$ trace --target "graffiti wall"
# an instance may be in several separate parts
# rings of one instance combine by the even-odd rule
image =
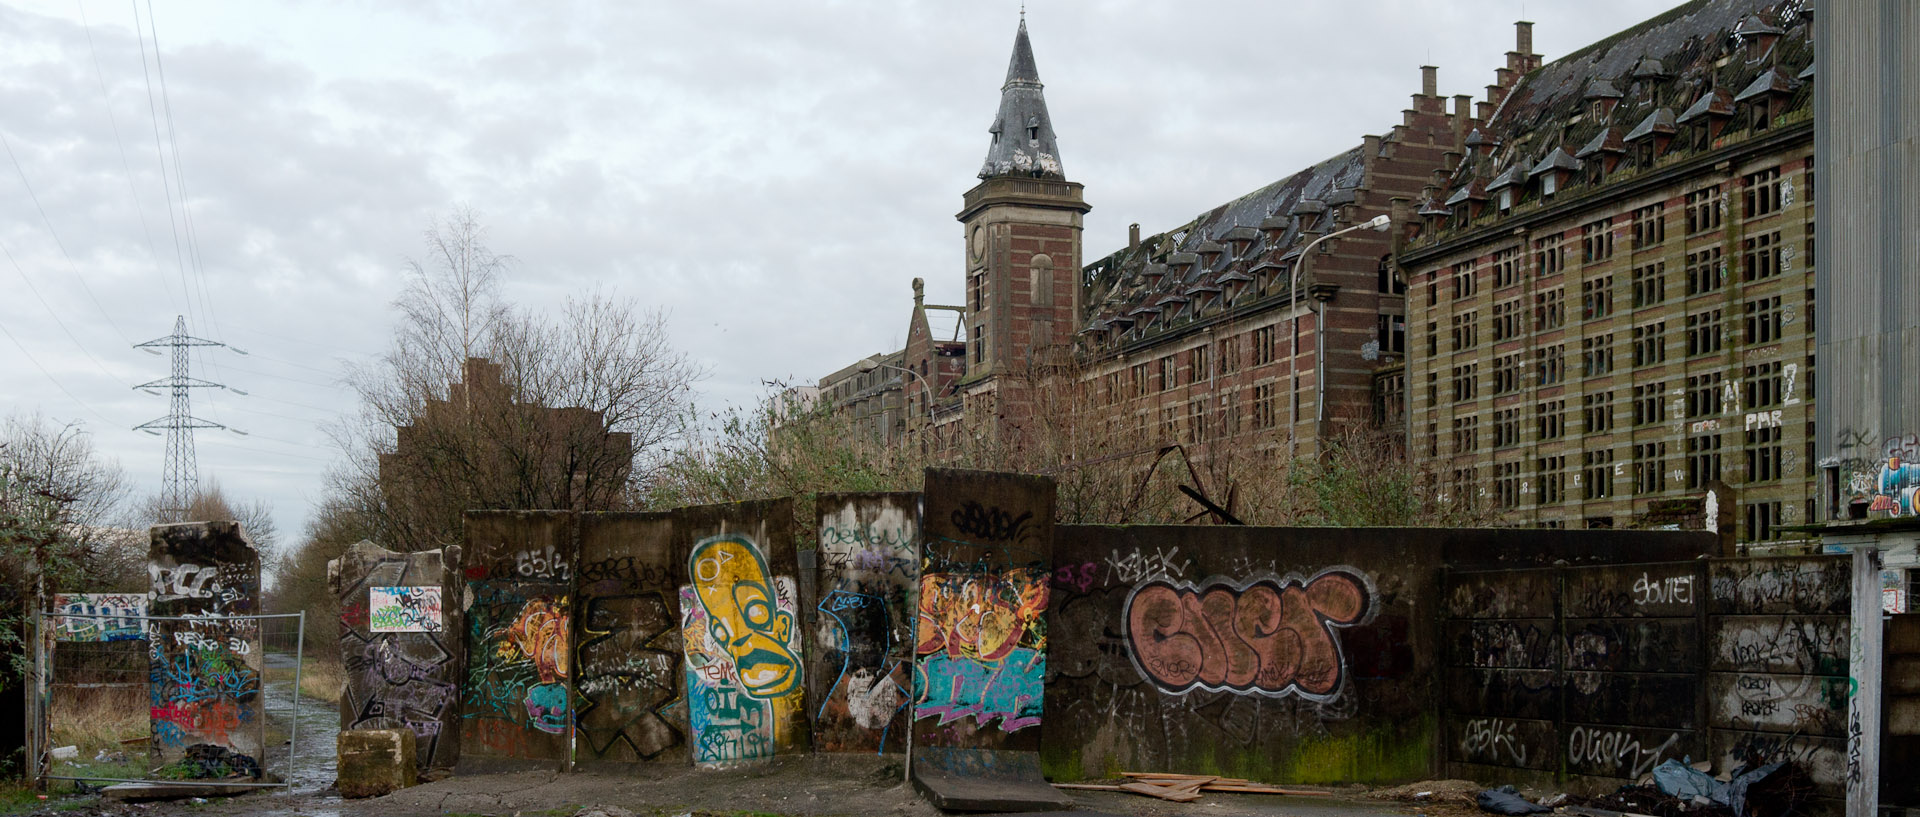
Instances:
[[[575,552],[573,515],[561,511],[468,512],[467,543],[463,558],[466,671],[461,690],[462,743],[458,760],[461,771],[483,771],[491,768],[564,767],[570,763],[574,723],[571,687],[572,592]]]
[[[152,622],[149,639],[151,726],[150,763],[181,777],[259,776],[265,738],[261,696],[262,648],[258,619],[227,618],[259,613],[260,563],[259,554],[237,522],[203,522],[153,526],[149,556],[150,615],[181,618]],[[196,763],[193,758],[219,757],[218,763]]]
[[[1432,731],[1431,656],[1435,639],[1429,618],[1413,615],[1438,563],[1434,548],[1417,548],[1402,535],[1367,537],[1341,531],[1228,527],[1121,527],[1061,526],[1049,580],[1046,771],[1053,780],[1105,775],[1114,768],[1199,772],[1290,782],[1377,781],[1424,777],[1429,772]]]
[[[915,778],[931,774],[1037,778],[1049,638],[1044,614],[1048,603],[1054,533],[1054,485],[1048,478],[941,469],[927,469],[923,555],[916,606],[912,754]]]
[[[687,724],[679,586],[686,583],[684,550],[676,546],[672,515],[591,513],[580,515],[580,551],[574,598],[580,618],[575,631],[575,685],[578,703],[576,761],[586,767],[599,763],[688,762]]]
[[[890,494],[827,494],[816,497],[818,549],[815,597],[810,600],[812,637],[808,654],[808,701],[812,710],[814,746],[817,751],[899,753],[906,748],[916,640],[914,596],[919,572],[919,494]]]
[[[444,601],[455,596],[458,547],[451,555],[439,549],[409,554],[392,551],[362,540],[328,563],[328,582],[340,605],[340,650],[347,681],[340,700],[342,729],[407,729],[415,734],[418,769],[451,768],[458,759],[459,732],[456,714],[463,646],[458,621],[450,616]]]
[[[77,593],[55,595],[55,611],[73,615],[55,620],[55,639],[59,641],[90,642],[132,641],[146,638],[142,617],[146,616],[148,600],[146,594],[108,593]]]
[[[679,588],[690,751],[695,765],[710,768],[768,759],[775,755],[807,751],[809,745],[803,636],[792,531],[793,515],[791,499],[685,509],[674,513],[674,537],[685,549],[687,583]]]

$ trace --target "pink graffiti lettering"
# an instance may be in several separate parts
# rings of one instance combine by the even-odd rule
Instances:
[[[1359,624],[1370,615],[1373,595],[1367,578],[1351,568],[1330,568],[1303,582],[1296,577],[1260,579],[1238,587],[1216,579],[1202,587],[1154,579],[1137,586],[1126,602],[1127,638],[1134,664],[1141,674],[1163,691],[1177,694],[1195,689],[1275,696],[1295,695],[1312,700],[1329,700],[1338,694],[1344,681],[1345,664],[1334,628]]]

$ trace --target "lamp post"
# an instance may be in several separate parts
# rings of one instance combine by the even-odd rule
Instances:
[[[1294,460],[1298,418],[1297,357],[1300,290],[1312,252],[1317,245],[1329,239],[1360,230],[1385,231],[1392,225],[1389,215],[1381,214],[1368,221],[1332,232],[1310,241],[1301,252],[1299,262],[1295,267],[1290,285],[1290,301],[1291,321],[1289,339],[1289,417],[1288,440],[1289,464]],[[1319,437],[1319,423],[1324,417],[1325,391],[1324,386],[1324,307],[1316,311],[1316,445]]]
[[[910,368],[881,363],[879,361],[869,358],[856,365],[856,370],[863,372],[870,372],[879,369],[890,369],[903,372],[910,377],[919,379],[924,390],[928,397],[928,411],[930,428],[934,421],[934,406],[932,401],[933,391],[925,378]],[[906,392],[903,388],[903,398]]]

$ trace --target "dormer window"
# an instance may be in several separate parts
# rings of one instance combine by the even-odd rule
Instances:
[[[1501,189],[1498,194],[1499,210],[1504,213],[1511,210],[1513,203],[1513,192],[1511,187]]]
[[[1548,173],[1543,176],[1541,182],[1541,192],[1543,200],[1551,200],[1557,191],[1557,174],[1553,173]]]

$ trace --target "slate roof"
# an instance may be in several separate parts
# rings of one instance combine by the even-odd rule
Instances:
[[[988,154],[978,175],[982,179],[1003,176],[1024,176],[1064,179],[1056,138],[1047,109],[1025,21],[1023,16],[1018,29],[998,112],[989,131],[992,136]]]
[[[1564,167],[1565,157],[1585,159],[1601,152],[1618,152],[1623,144],[1655,134],[1671,135],[1710,113],[1722,117],[1735,113],[1743,101],[1773,93],[1791,95],[1788,110],[1811,109],[1811,84],[1796,80],[1812,64],[1811,17],[1803,0],[1696,0],[1547,64],[1521,77],[1489,118],[1470,135],[1467,143],[1494,146],[1490,152],[1471,150],[1432,198],[1454,206],[1476,199],[1518,167],[1536,169],[1543,156]],[[1675,140],[1668,150],[1691,150],[1686,140]],[[1603,100],[1615,100],[1610,108],[1595,104]]]
[[[1137,316],[1142,327],[1150,314],[1158,326],[1182,313],[1213,308],[1228,284],[1251,282],[1257,269],[1279,266],[1299,246],[1330,229],[1335,213],[1329,202],[1351,201],[1363,175],[1362,146],[1358,146],[1204,213],[1185,225],[1142,239],[1138,248],[1127,247],[1085,266],[1083,274],[1089,286],[1085,317],[1088,328],[1125,325],[1119,318]],[[1202,252],[1221,252],[1218,263],[1203,264]],[[1249,241],[1245,252],[1233,253],[1228,241]]]

